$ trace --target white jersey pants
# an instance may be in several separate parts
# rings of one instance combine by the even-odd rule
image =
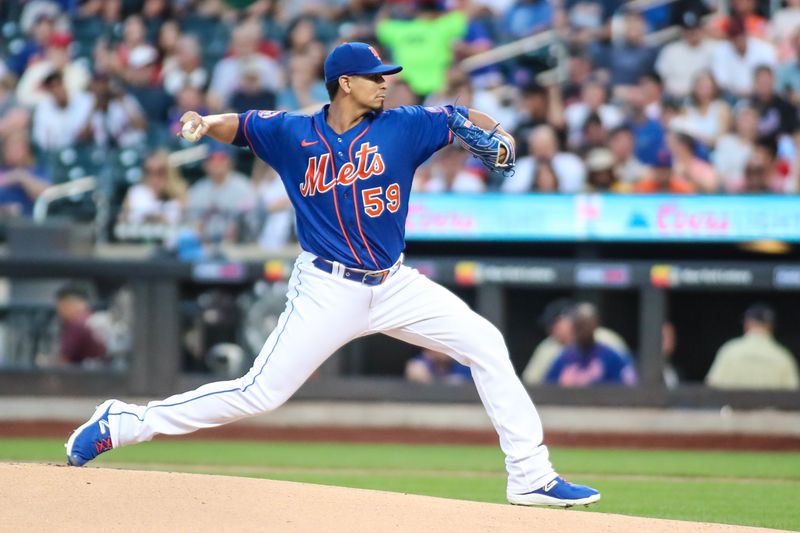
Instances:
[[[150,440],[157,434],[177,435],[224,424],[272,410],[283,404],[334,351],[355,338],[375,333],[380,333],[447,354],[470,368],[480,397],[499,436],[501,449],[505,452],[509,493],[523,493],[537,489],[555,477],[543,439],[541,422],[532,402],[514,371],[501,333],[451,292],[407,266],[402,266],[381,285],[367,286],[321,271],[312,264],[313,255],[304,251],[298,258],[289,282],[287,306],[248,373],[239,379],[207,384],[195,390],[142,406],[117,402],[112,405],[109,418],[113,446],[118,447]]]

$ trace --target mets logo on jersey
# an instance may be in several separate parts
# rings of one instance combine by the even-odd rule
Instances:
[[[361,144],[355,155],[355,162],[347,162],[340,167],[337,176],[328,176],[329,168],[332,168],[330,160],[330,152],[308,158],[308,164],[303,183],[300,187],[301,193],[304,197],[313,196],[318,192],[325,193],[332,189],[335,184],[349,186],[358,179],[364,180],[383,173],[385,169],[385,164],[381,155],[378,151],[378,146],[370,146],[368,142]]]

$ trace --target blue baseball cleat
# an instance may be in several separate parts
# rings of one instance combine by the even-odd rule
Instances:
[[[91,418],[72,433],[65,445],[68,464],[72,466],[82,466],[99,455],[113,448],[108,417],[108,413],[112,404],[116,400],[107,400],[97,407]]]
[[[601,494],[595,489],[585,486],[570,483],[558,476],[537,490],[522,494],[507,494],[508,502],[515,505],[552,507],[571,507],[577,505],[588,505],[601,500]]]

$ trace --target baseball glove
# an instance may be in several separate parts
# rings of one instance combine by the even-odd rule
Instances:
[[[492,131],[487,131],[475,125],[459,112],[455,111],[448,118],[448,126],[464,148],[481,161],[485,167],[492,171],[501,171],[508,176],[513,174],[513,169],[515,162],[514,144],[504,136],[497,132],[497,125]],[[505,153],[501,155],[501,147],[505,149]]]

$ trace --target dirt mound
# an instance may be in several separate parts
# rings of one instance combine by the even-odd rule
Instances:
[[[526,508],[403,494],[257,479],[176,473],[120,470],[105,468],[75,468],[51,465],[5,463],[0,466],[0,531],[119,532],[193,531],[350,532],[495,532],[566,531],[645,531],[649,533],[760,531],[754,528],[639,518],[607,514]]]

